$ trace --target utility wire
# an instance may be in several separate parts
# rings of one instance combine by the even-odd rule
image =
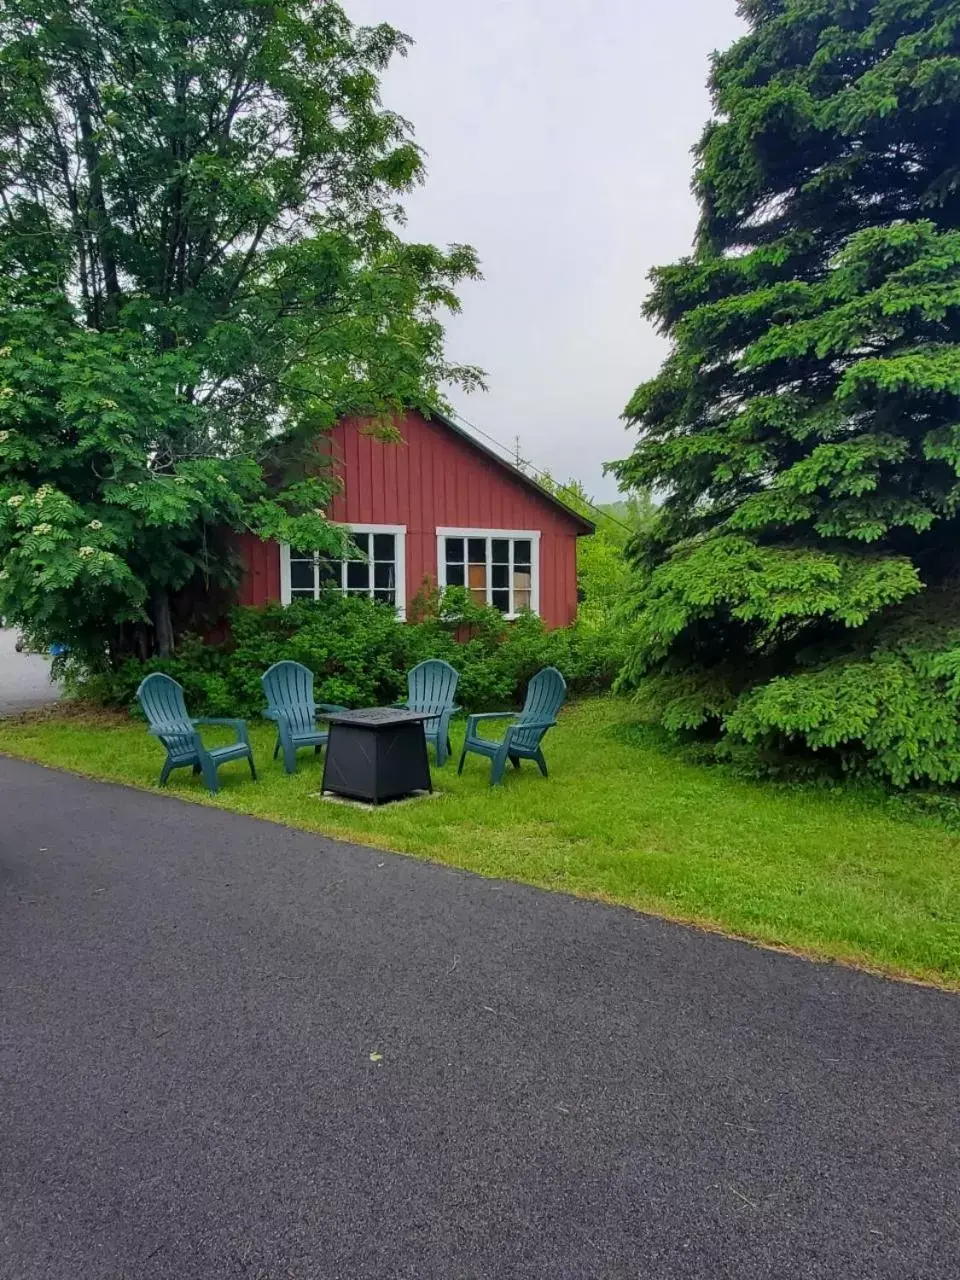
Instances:
[[[455,411],[452,415],[458,423],[493,444],[505,455],[505,459],[520,470],[529,472],[532,478],[546,487],[545,480],[555,485],[556,482],[550,474],[537,468],[529,460],[521,460],[519,452],[519,437],[517,437],[516,448],[513,452],[499,440]],[[577,494],[577,499],[598,515],[618,525],[630,534],[635,532],[633,528],[592,501]],[[559,486],[563,492],[565,486]]]

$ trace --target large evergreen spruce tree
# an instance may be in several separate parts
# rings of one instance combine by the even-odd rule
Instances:
[[[621,480],[664,496],[657,533],[642,548],[647,567],[627,682],[643,690],[670,728],[714,732],[769,748],[816,749],[840,763],[865,763],[896,783],[960,781],[960,4],[957,0],[742,0],[749,33],[715,61],[711,83],[716,116],[699,143],[695,183],[703,214],[693,257],[656,271],[648,311],[673,342],[660,376],[638,388],[626,412],[641,434],[633,455],[617,467]]]

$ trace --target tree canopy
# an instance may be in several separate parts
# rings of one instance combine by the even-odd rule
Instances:
[[[960,9],[954,0],[742,0],[750,32],[715,60],[710,84],[715,111],[697,150],[694,186],[703,212],[693,255],[654,272],[647,313],[671,339],[672,351],[658,377],[638,388],[626,411],[641,437],[631,457],[615,467],[621,481],[663,497],[655,532],[635,549],[650,571],[642,596],[626,680],[644,691],[667,725],[783,748],[812,747],[847,764],[866,761],[893,781],[960,779],[960,614],[957,591],[960,477]]]
[[[7,0],[0,13],[0,611],[40,642],[65,641],[93,661],[170,647],[179,618],[176,604],[232,576],[229,532],[243,529],[337,552],[341,536],[323,516],[333,483],[314,447],[318,436],[345,414],[365,414],[386,424],[395,409],[437,403],[445,384],[475,385],[479,371],[445,360],[441,313],[457,307],[456,286],[478,272],[472,249],[405,243],[400,234],[403,194],[423,179],[423,160],[407,122],[381,105],[378,79],[390,60],[406,50],[407,38],[387,25],[358,29],[335,3],[251,0]]]

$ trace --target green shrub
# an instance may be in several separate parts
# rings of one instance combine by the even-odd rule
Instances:
[[[476,605],[462,589],[452,589],[443,595],[417,599],[417,623],[399,624],[390,608],[361,598],[330,595],[318,601],[297,601],[288,607],[238,608],[233,615],[229,641],[211,645],[196,637],[186,640],[171,659],[127,662],[115,673],[90,675],[79,669],[72,672],[73,687],[84,697],[111,706],[132,706],[139,681],[152,671],[164,670],[183,685],[189,707],[195,714],[256,716],[265,706],[259,677],[272,663],[285,659],[301,662],[314,672],[316,700],[354,706],[389,704],[406,692],[406,671],[426,658],[443,658],[461,673],[457,699],[466,710],[500,708],[521,703],[527,681],[542,667],[552,665],[562,671],[572,693],[600,691],[609,688],[624,657],[615,632],[575,626],[565,630],[547,631],[538,617],[526,613],[510,624],[495,610]]]

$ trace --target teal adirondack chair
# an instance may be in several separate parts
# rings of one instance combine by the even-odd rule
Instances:
[[[460,708],[453,703],[460,674],[446,661],[434,659],[421,662],[408,673],[408,698],[396,705],[430,716],[424,723],[425,738],[434,744],[438,766],[443,766],[452,750],[449,738],[449,727],[451,718]]]
[[[135,694],[147,720],[150,734],[158,738],[167,751],[167,758],[161,771],[160,784],[164,786],[172,770],[183,767],[192,767],[194,775],[202,773],[206,786],[215,795],[219,789],[218,766],[233,760],[247,759],[253,779],[258,779],[245,721],[241,719],[207,718],[191,719],[188,714],[181,685],[165,674],[155,673],[143,680]],[[236,742],[220,747],[206,747],[197,728],[205,725],[221,725],[233,727],[237,735]]]
[[[475,753],[491,758],[491,785],[500,784],[508,760],[519,770],[521,758],[535,760],[544,777],[549,775],[540,744],[547,731],[556,724],[556,715],[566,698],[566,684],[560,672],[551,666],[539,672],[529,682],[524,708],[520,713],[498,712],[473,715],[469,717],[464,745],[457,774],[462,773],[467,753]],[[480,722],[511,718],[513,722],[499,741],[482,737],[479,732]]]
[[[274,760],[282,749],[285,769],[288,774],[296,773],[296,754],[298,749],[310,746],[319,754],[328,741],[329,731],[320,729],[317,724],[318,714],[345,711],[344,707],[333,704],[315,704],[313,673],[306,667],[294,661],[282,661],[272,665],[260,678],[269,704],[263,716],[277,724],[277,739],[274,751]]]

